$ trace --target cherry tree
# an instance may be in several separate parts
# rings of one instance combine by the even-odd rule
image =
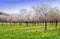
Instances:
[[[20,17],[22,22],[25,23],[26,21],[26,26],[28,26],[28,11],[25,9],[21,9],[20,12]]]
[[[40,21],[42,19],[42,21],[44,21],[45,24],[45,30],[47,30],[47,14],[49,14],[50,11],[51,11],[51,9],[53,7],[50,6],[45,4],[40,4],[40,5],[37,5],[33,7],[33,8],[35,12],[38,13],[40,16],[39,17],[40,17]],[[42,18],[43,18],[43,19]]]

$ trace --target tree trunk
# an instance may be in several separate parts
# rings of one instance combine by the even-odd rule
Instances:
[[[47,21],[45,21],[45,30],[47,30]]]
[[[19,23],[19,26],[23,25],[21,24],[23,23]]]
[[[57,20],[55,23],[55,25],[56,23],[55,28],[57,28],[58,22]]]
[[[26,22],[26,26],[28,27],[28,22]]]

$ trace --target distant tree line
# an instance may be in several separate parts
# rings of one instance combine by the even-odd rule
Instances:
[[[39,4],[41,5],[36,5],[31,8],[33,9],[28,11],[25,9],[21,9],[19,14],[9,14],[1,12],[0,13],[0,21],[3,26],[4,21],[6,23],[11,23],[9,24],[14,23],[19,23],[20,26],[22,23],[26,23],[26,26],[28,26],[28,23],[34,23],[36,26],[36,23],[45,23],[45,30],[47,30],[47,23],[55,23],[56,24],[55,27],[56,29],[57,27],[58,22],[60,22],[60,11],[57,7],[53,7],[49,5],[45,4]]]

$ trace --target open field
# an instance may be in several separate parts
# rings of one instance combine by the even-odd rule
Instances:
[[[29,25],[27,27],[25,23],[22,23],[21,27],[19,24],[14,24],[16,25],[12,24],[10,27],[10,24],[3,24],[3,27],[0,23],[0,39],[60,39],[60,24],[59,22],[58,27],[59,28],[55,29],[55,24],[54,23],[52,24],[53,23],[48,23],[48,30],[44,30],[44,26],[45,27],[43,23],[37,23],[36,26],[33,24],[29,23]]]
[[[26,32],[22,31],[22,32],[18,30],[14,30],[8,31],[0,32],[0,39],[60,39],[60,29],[55,30],[57,29],[53,30],[49,30],[40,32]]]
[[[60,0],[0,0],[0,39],[60,39]]]

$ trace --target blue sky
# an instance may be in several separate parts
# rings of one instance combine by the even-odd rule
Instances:
[[[33,7],[32,6],[37,4],[44,3],[56,6],[60,8],[60,0],[0,0],[0,12],[4,12],[11,13],[19,13],[20,9],[27,8],[25,9],[29,10]]]

